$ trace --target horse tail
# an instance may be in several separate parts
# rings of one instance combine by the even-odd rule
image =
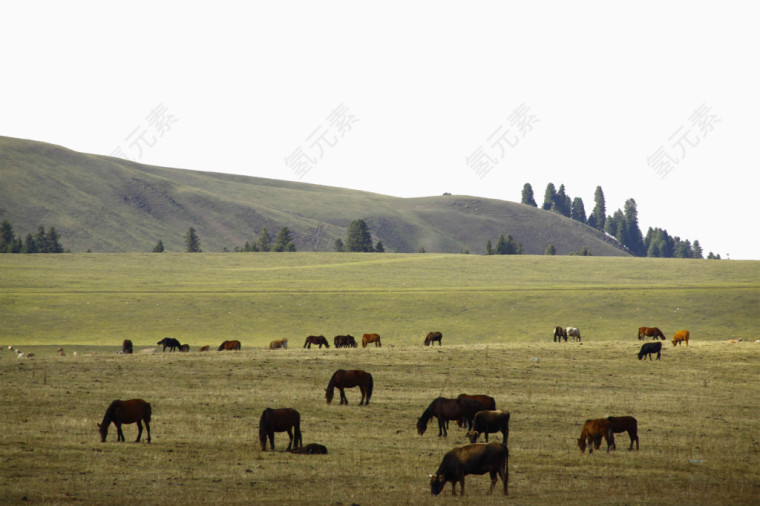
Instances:
[[[144,418],[144,420],[148,423],[150,423],[152,414],[152,408],[150,403],[146,403],[146,412]]]
[[[368,404],[372,395],[373,389],[373,378],[371,374],[367,373],[368,375],[368,379],[367,394],[365,404]]]

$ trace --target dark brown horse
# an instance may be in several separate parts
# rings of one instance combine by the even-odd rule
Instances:
[[[321,350],[322,345],[329,349],[329,344],[325,337],[321,335],[317,336],[312,336],[307,337],[305,341],[304,348],[309,348],[310,350],[312,344],[316,346],[317,344]]]
[[[266,451],[266,446],[267,438],[269,439],[271,450],[274,451],[274,432],[287,432],[290,439],[287,449],[296,448],[303,446],[302,435],[300,429],[300,414],[297,410],[290,408],[282,408],[278,409],[266,408],[262,413],[259,426],[259,435],[261,451]]]
[[[180,346],[179,351],[182,352],[189,352],[190,350],[190,345],[188,344],[184,344]]]
[[[426,337],[424,343],[425,347],[435,343],[436,340],[439,344],[439,346],[442,345],[442,333],[440,332],[430,332]]]
[[[340,405],[349,404],[344,392],[344,388],[352,388],[358,386],[360,387],[362,397],[359,405],[368,405],[372,396],[373,388],[373,379],[371,374],[363,370],[348,370],[338,369],[332,376],[327,386],[325,395],[327,403],[330,404],[334,396],[334,388],[338,387],[340,394]]]
[[[357,347],[357,343],[354,337],[350,335],[339,335],[334,337],[334,344],[336,348],[352,347],[355,348]]]
[[[240,341],[236,340],[226,340],[219,346],[218,351],[224,351],[222,350],[231,351],[236,351],[241,349],[241,345]]]
[[[633,450],[633,445],[635,440],[637,452],[639,449],[639,439],[637,433],[637,420],[631,416],[627,416],[615,417],[611,416],[607,418],[610,430],[613,433],[618,433],[627,432],[630,439],[630,444],[629,451]],[[617,449],[613,440],[612,445],[613,449]]]
[[[156,344],[164,346],[162,351],[165,351],[167,347],[170,348],[170,353],[181,347],[180,343],[177,339],[169,337],[165,337],[160,341]]]
[[[562,342],[563,337],[566,343],[568,339],[568,338],[567,334],[564,328],[556,325],[554,333],[554,342]]]
[[[364,334],[362,338],[362,347],[365,348],[367,347],[367,344],[374,343],[376,347],[381,347],[381,340],[379,334]]]
[[[471,395],[462,393],[457,397],[460,399],[468,399],[476,401],[480,403],[482,407],[482,410],[496,410],[495,399],[492,397],[487,395],[479,394],[475,394]]]
[[[125,354],[132,354],[133,352],[133,344],[131,340],[127,339],[125,339],[122,344],[122,353]]]
[[[431,402],[417,422],[417,428],[419,435],[423,435],[431,418],[436,417],[438,421],[439,431],[438,437],[447,437],[447,431],[446,424],[447,420],[458,420],[465,419],[467,422],[467,431],[471,430],[474,416],[478,411],[482,410],[482,406],[479,402],[469,399],[464,398],[460,399],[451,399],[439,397]]]
[[[659,328],[655,327],[651,328],[647,327],[640,327],[638,330],[638,339],[642,340],[646,337],[652,337],[655,339],[660,338],[664,341],[666,338]]]
[[[311,443],[306,445],[299,448],[288,450],[291,453],[299,454],[316,455],[323,455],[328,453],[327,448],[323,445],[316,443]]]
[[[125,401],[114,400],[109,406],[101,423],[98,425],[101,438],[101,442],[105,442],[110,424],[112,421],[117,428],[117,441],[126,441],[121,426],[123,424],[137,423],[138,427],[138,433],[136,442],[140,441],[143,429],[142,424],[144,420],[147,431],[147,442],[150,443],[151,439],[150,435],[151,405],[142,399],[133,399]]]

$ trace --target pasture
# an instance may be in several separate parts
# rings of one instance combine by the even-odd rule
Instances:
[[[464,430],[452,424],[445,440],[430,429],[419,437],[415,423],[432,399],[466,392],[493,395],[498,408],[510,411],[510,497],[486,496],[488,476],[467,477],[467,497],[480,503],[529,503],[753,504],[760,495],[760,402],[757,393],[760,353],[756,327],[760,285],[760,263],[595,258],[481,257],[458,255],[200,255],[1,255],[0,406],[0,501],[112,503],[128,498],[139,503],[185,504],[192,503],[434,504],[450,500],[450,486],[437,498],[430,496],[429,479],[448,449],[467,443]],[[275,435],[275,453],[259,451],[258,420],[265,407],[292,407],[300,411],[303,442],[325,444],[329,455],[286,454],[287,434]],[[617,451],[581,454],[576,443],[585,419],[628,414],[638,418],[641,451],[627,452],[628,435],[616,434]],[[137,397],[152,404],[151,443],[135,444],[136,425],[123,426],[127,443],[116,443],[115,427],[101,444],[97,426],[111,401]],[[287,337],[298,344],[309,334],[361,336],[365,331],[382,334],[383,348],[266,349],[272,339]],[[375,378],[371,405],[359,406],[359,389],[347,389],[348,406],[325,403],[324,390],[334,370],[365,369]],[[659,326],[670,339],[676,330],[690,329],[689,347],[664,342],[661,361],[637,361],[639,325]],[[167,335],[192,345],[191,353],[138,354]],[[580,327],[584,344],[551,342],[555,324]],[[240,339],[243,351],[198,353],[198,345],[216,346],[227,339]],[[423,338],[431,330],[443,331],[443,347],[424,347]],[[135,355],[115,355],[126,337],[135,342]],[[34,359],[18,360],[8,344],[36,353]],[[55,353],[61,344],[67,356]]]

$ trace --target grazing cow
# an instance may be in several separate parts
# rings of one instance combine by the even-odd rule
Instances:
[[[317,336],[311,336],[307,337],[305,341],[304,348],[310,349],[312,344],[318,345],[321,350],[322,345],[329,349],[329,345],[325,337],[321,335]]]
[[[336,348],[352,347],[355,348],[357,347],[357,343],[354,337],[350,335],[339,335],[334,337],[334,344]]]
[[[673,342],[673,346],[685,342],[686,346],[688,346],[690,334],[688,330],[677,331],[674,335]]]
[[[647,327],[640,327],[638,330],[638,339],[642,340],[646,337],[652,337],[656,340],[659,337],[662,341],[666,340],[665,336],[659,328],[655,327],[651,328]]]
[[[656,352],[657,356],[657,360],[660,360],[661,352],[662,342],[652,342],[643,344],[638,354],[638,359],[641,360],[647,355],[651,361],[652,359],[651,355]]]
[[[190,350],[190,345],[188,344],[184,344],[180,346],[179,351],[182,352],[189,352]]]
[[[566,343],[568,339],[567,333],[565,329],[559,326],[555,326],[554,337],[554,342],[562,342],[563,337]]]
[[[607,443],[607,453],[614,444],[613,432],[610,429],[610,423],[608,419],[594,419],[585,421],[580,438],[576,441],[582,453],[584,452],[588,443],[589,454],[593,453],[593,449],[599,449],[603,436]]]
[[[125,339],[122,344],[122,353],[127,354],[132,354],[133,352],[133,344],[131,340],[127,339]]]
[[[165,353],[166,347],[170,348],[170,352],[176,351],[174,349],[179,349],[181,346],[180,342],[176,339],[168,337],[165,337],[160,341],[156,344],[163,346],[163,350]]]
[[[288,338],[283,338],[281,339],[271,341],[269,345],[269,349],[287,349]]]
[[[435,475],[431,475],[431,495],[439,495],[447,482],[452,482],[452,494],[456,496],[456,483],[459,482],[461,495],[465,495],[465,476],[471,474],[482,475],[489,472],[491,480],[491,485],[488,491],[488,495],[492,494],[499,477],[503,480],[503,493],[508,496],[508,458],[509,454],[507,446],[500,443],[493,442],[486,444],[471,444],[455,448],[446,453]]]
[[[429,332],[424,341],[424,345],[427,346],[433,344],[433,346],[436,340],[439,344],[439,346],[442,345],[442,333],[440,332]]]
[[[241,349],[241,345],[240,341],[236,340],[226,340],[219,346],[218,351],[228,350],[231,351],[237,351]]]
[[[299,448],[287,450],[288,452],[296,454],[301,454],[316,455],[318,454],[323,455],[328,453],[327,448],[323,445],[316,443],[311,443]]]
[[[618,433],[627,432],[631,441],[630,444],[629,451],[633,450],[633,445],[635,440],[637,452],[639,449],[639,439],[637,433],[637,420],[631,416],[615,417],[611,416],[607,418],[610,430],[613,434]],[[612,445],[613,449],[617,449],[613,439]]]
[[[381,347],[381,340],[379,334],[364,334],[362,338],[362,348],[366,348],[368,343],[375,343],[375,347]]]
[[[502,443],[506,445],[509,434],[509,425],[510,413],[502,410],[484,410],[476,413],[473,422],[472,430],[466,434],[471,443],[475,443],[480,434],[485,434],[485,440],[488,442],[489,433],[501,432],[503,437]]]
[[[209,345],[205,345],[199,349],[199,352],[206,352],[210,351],[210,347]]]
[[[578,328],[571,327],[567,327],[565,330],[568,337],[572,337],[573,341],[576,341],[581,342],[581,337],[580,332]]]

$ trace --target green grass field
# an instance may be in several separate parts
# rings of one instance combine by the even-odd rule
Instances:
[[[141,503],[432,504],[450,500],[450,485],[437,499],[430,495],[428,481],[446,451],[465,442],[464,431],[453,426],[447,439],[439,438],[433,425],[420,437],[414,423],[433,398],[467,392],[494,395],[498,408],[510,410],[510,496],[486,496],[488,477],[467,478],[467,502],[541,504],[756,504],[760,495],[760,405],[756,387],[760,363],[757,322],[760,293],[760,263],[565,257],[488,257],[457,255],[264,254],[84,255],[0,255],[0,375],[3,387],[0,391],[0,502],[83,503]],[[329,447],[327,457],[283,454],[288,436],[278,433],[275,453],[258,450],[258,418],[265,407],[294,407],[301,412],[304,443],[319,442]],[[134,444],[136,426],[124,426],[127,442],[117,444],[113,426],[107,443],[100,443],[96,427],[111,400],[141,397],[153,404],[152,444]],[[641,451],[627,452],[628,436],[618,435],[616,452],[581,454],[575,443],[585,419],[624,414],[638,418]],[[364,368],[376,378],[371,406],[358,407],[359,391],[347,390],[350,406],[324,403],[324,386],[337,368]],[[644,325],[661,327],[668,337],[683,327],[692,331],[689,348],[665,343],[661,361],[637,360],[636,328]],[[373,331],[383,335],[383,348],[305,350],[300,347],[308,334],[360,334]],[[165,335],[193,345],[191,354],[115,355],[125,337],[138,349],[152,346]],[[554,325],[578,326],[584,344],[550,342]],[[244,351],[197,353],[199,345],[217,346],[224,339],[241,339]],[[421,340],[430,329],[444,332],[443,347],[425,348]],[[271,338],[289,337],[289,350],[264,350]],[[34,359],[18,360],[8,344],[36,354]],[[724,341],[738,337],[744,340],[735,346]]]

